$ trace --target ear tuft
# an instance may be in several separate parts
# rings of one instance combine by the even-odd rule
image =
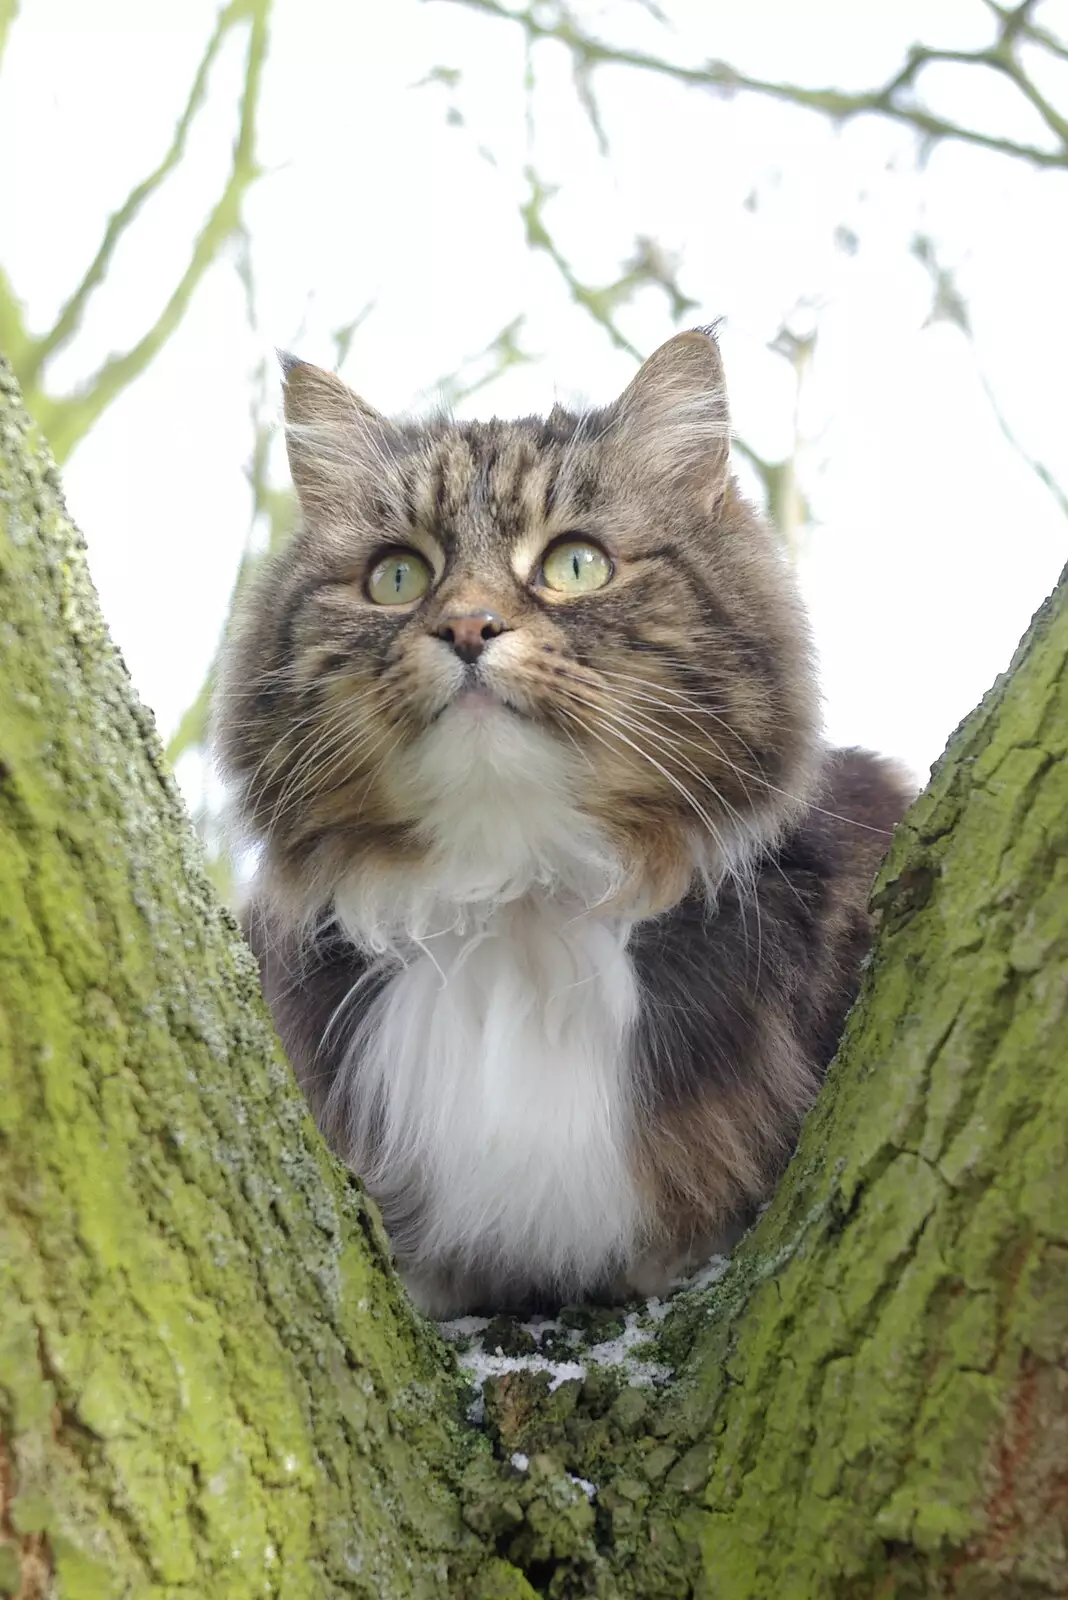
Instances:
[[[711,330],[701,328],[678,334],[659,347],[644,363],[620,400],[624,411],[628,415],[646,413],[651,417],[697,401],[721,404],[726,415],[726,396],[722,364],[717,344]]]
[[[309,363],[290,357],[283,365],[284,410],[287,424],[315,428],[334,428],[363,419],[383,420],[368,406],[336,375]]]
[[[711,491],[722,485],[729,459],[730,419],[722,364],[713,326],[680,333],[661,346],[647,359],[617,403],[621,437],[630,451],[636,449],[646,456],[651,470],[663,477],[699,477]]]
[[[278,353],[282,368],[286,444],[291,473],[306,519],[325,514],[336,515],[341,506],[351,504],[357,485],[387,475],[392,465],[395,431],[391,423],[354,393],[337,375],[283,352]]]

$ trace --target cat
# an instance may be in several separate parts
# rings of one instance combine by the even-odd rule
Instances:
[[[326,1140],[376,1197],[402,1273],[417,1306],[436,1316],[660,1293],[678,1272],[734,1241],[772,1190],[831,1057],[871,938],[867,899],[877,866],[910,795],[900,771],[874,755],[823,744],[809,628],[781,543],[742,498],[730,471],[728,410],[720,354],[711,329],[676,335],[646,361],[621,397],[603,409],[485,423],[388,421],[327,371],[283,356],[287,449],[303,521],[246,594],[224,653],[216,709],[216,750],[259,860],[245,925],[283,1044]]]

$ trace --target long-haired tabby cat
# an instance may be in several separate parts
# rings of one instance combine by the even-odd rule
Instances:
[[[388,421],[326,371],[285,358],[285,429],[303,525],[247,596],[228,648],[217,707],[218,749],[261,857],[247,925],[279,1032],[325,1137],[376,1197],[415,1301],[436,1315],[662,1288],[677,1269],[737,1234],[782,1168],[836,1041],[870,937],[866,903],[874,870],[908,798],[898,773],[871,755],[821,744],[809,631],[779,542],[741,498],[730,473],[728,416],[719,353],[708,331],[677,335],[649,358],[620,399],[602,410],[482,423]]]

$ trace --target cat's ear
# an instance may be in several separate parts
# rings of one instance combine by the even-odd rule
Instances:
[[[333,506],[351,494],[355,481],[381,475],[393,460],[390,446],[395,430],[390,421],[365,402],[337,376],[280,350],[278,356],[283,372],[285,435],[291,474],[305,515]]]
[[[711,330],[698,329],[678,334],[659,347],[645,362],[616,404],[620,439],[631,454],[637,452],[652,473],[667,480],[697,484],[716,498],[726,478],[729,463],[730,419],[721,357]]]

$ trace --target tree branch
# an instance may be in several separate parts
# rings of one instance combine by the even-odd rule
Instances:
[[[223,33],[242,20],[249,22],[249,40],[237,138],[234,145],[231,170],[222,193],[195,242],[187,267],[152,327],[125,353],[111,357],[72,395],[55,399],[36,386],[28,386],[27,404],[46,433],[58,461],[64,461],[79,440],[121,392],[142,373],[180,323],[200,281],[238,225],[244,194],[261,173],[255,155],[256,116],[263,68],[267,53],[269,0],[233,0],[222,15],[201,64],[183,116],[164,162],[131,196],[110,222],[100,252],[59,319],[66,331],[53,341],[56,330],[43,341],[54,349],[76,330],[88,298],[104,275],[115,246],[147,198],[180,158],[188,127],[203,94],[207,70],[218,51]]]
[[[643,359],[642,353],[625,334],[615,319],[615,310],[629,302],[640,288],[651,286],[659,287],[668,298],[674,320],[678,321],[698,304],[683,292],[677,281],[674,264],[652,240],[640,236],[635,243],[635,253],[619,278],[608,285],[594,286],[580,280],[553,237],[544,219],[544,207],[555,192],[543,183],[532,167],[525,172],[529,187],[528,198],[520,208],[529,248],[547,254],[562,278],[573,301],[588,313],[606,333],[613,344],[639,362]]]
[[[21,304],[15,294],[5,271],[0,264],[0,349],[17,372],[19,368],[20,355],[25,351],[29,337],[27,333]]]
[[[940,321],[947,322],[958,329],[967,342],[974,362],[977,376],[998,427],[1006,441],[1024,464],[1038,479],[1051,495],[1064,515],[1068,517],[1068,493],[1048,465],[1030,453],[1013,429],[980,362],[965,301],[956,284],[952,271],[941,263],[934,241],[927,235],[919,234],[913,242],[912,253],[928,273],[932,286],[932,307],[925,326]]]
[[[274,363],[262,358],[253,370],[249,409],[253,443],[245,472],[252,498],[247,539],[239,561],[227,607],[227,617],[232,615],[238,598],[261,559],[253,543],[257,527],[266,526],[268,554],[279,548],[293,532],[297,514],[296,500],[290,487],[278,488],[270,480],[270,445],[277,429],[275,371]],[[217,674],[217,655],[213,660],[196,696],[184,712],[165,750],[172,767],[186,754],[206,751],[211,709]],[[254,271],[248,234],[242,227],[238,232],[237,272],[244,291],[247,322],[252,333],[261,344]],[[211,839],[204,838],[208,867],[218,888],[229,900],[231,885],[225,851],[213,850]],[[360,314],[348,326],[334,332],[340,363],[365,312]],[[204,817],[197,820],[202,837],[206,834]]]
[[[996,396],[994,389],[985,373],[977,362],[976,369],[978,378],[999,429],[1009,445],[1049,492],[1064,515],[1068,518],[1068,493],[1046,463],[1031,454],[1011,426]]]
[[[910,127],[927,140],[946,139],[961,142],[1045,167],[1068,168],[1068,123],[1053,110],[1010,52],[1017,39],[1024,39],[1063,54],[1065,47],[1027,21],[1027,6],[1007,15],[995,46],[981,52],[943,51],[914,46],[902,67],[879,88],[851,93],[832,88],[814,88],[756,77],[741,72],[725,61],[713,59],[693,68],[650,53],[610,45],[581,30],[568,10],[558,6],[555,20],[545,22],[533,7],[514,11],[499,0],[445,0],[518,25],[531,41],[552,40],[567,48],[585,79],[599,66],[614,65],[657,74],[688,86],[728,92],[747,91],[813,110],[841,122],[866,114],[876,114]],[[1004,138],[940,117],[900,98],[913,88],[921,69],[940,60],[987,66],[1009,78],[1043,119],[1058,141],[1058,148],[1050,151],[1038,145]]]
[[[11,25],[18,12],[20,0],[0,0],[0,65],[2,65],[3,58]]]
[[[832,88],[813,89],[746,76],[724,62],[713,61],[708,64],[706,78],[709,85],[727,91],[745,90],[823,113],[835,121],[844,122],[865,114],[877,114],[906,126],[930,140],[945,139],[965,143],[1049,168],[1068,167],[1068,146],[1054,151],[985,133],[934,115],[917,106],[901,106],[893,98],[894,85],[881,90],[850,94]]]
[[[164,158],[152,172],[133,188],[120,208],[110,217],[98,250],[78,286],[63,307],[52,329],[46,334],[32,341],[21,368],[16,369],[24,386],[35,385],[45,361],[57,350],[67,344],[80,328],[88,302],[105,277],[119,242],[138,216],[146,203],[180,162],[184,154],[190,129],[204,101],[210,71],[229,32],[249,16],[249,0],[232,0],[220,13],[196,72],[187,100]]]
[[[526,174],[529,186],[528,200],[520,207],[527,243],[531,250],[545,252],[556,267],[574,302],[587,311],[604,330],[615,347],[624,350],[640,363],[642,355],[614,321],[612,313],[621,298],[618,284],[598,289],[582,282],[577,276],[557,245],[544,221],[543,208],[553,191],[542,184],[534,170],[528,167]]]
[[[521,335],[526,318],[524,313],[520,313],[501,329],[487,345],[473,356],[465,358],[459,369],[442,377],[436,386],[446,406],[455,407],[497,380],[513,367],[530,364],[536,358],[522,346]],[[472,376],[466,376],[480,364],[484,364],[481,371]]]

